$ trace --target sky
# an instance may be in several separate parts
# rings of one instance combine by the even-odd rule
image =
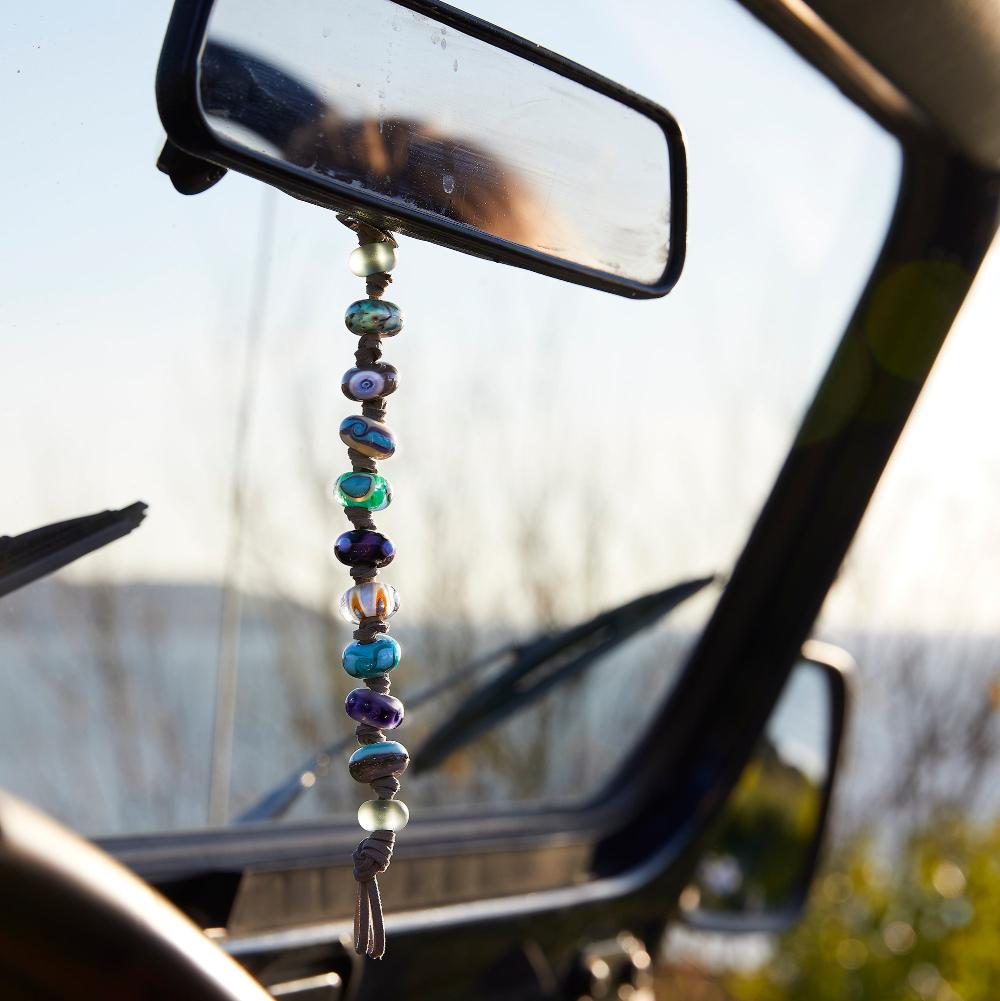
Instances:
[[[689,263],[675,292],[659,302],[632,302],[404,239],[391,297],[405,309],[408,326],[388,347],[403,380],[389,413],[402,445],[390,471],[396,498],[383,520],[400,549],[395,581],[420,616],[448,614],[443,594],[460,590],[479,619],[530,616],[532,595],[521,574],[525,557],[560,581],[582,613],[686,576],[732,565],[877,253],[896,194],[900,159],[897,144],[732,1],[604,4],[591,0],[540,3],[483,0],[463,7],[575,59],[669,107],[686,133],[690,173]],[[320,494],[345,463],[335,426],[350,411],[338,388],[353,347],[339,316],[361,289],[345,268],[353,239],[329,215],[232,173],[206,195],[182,199],[153,167],[163,137],[153,101],[153,73],[170,3],[58,3],[24,8],[0,41],[6,157],[0,268],[0,424],[6,449],[0,530],[11,534],[62,518],[146,499],[151,515],[139,533],[68,572],[68,579],[212,581],[227,567],[236,412],[249,399],[247,501],[239,563],[240,584],[320,605],[329,598],[328,542],[340,525]],[[995,565],[1000,545],[991,504],[1000,468],[988,380],[995,369],[1000,262],[991,257],[896,455],[822,621],[831,627],[995,629]],[[257,329],[260,349],[247,366],[248,332]]]

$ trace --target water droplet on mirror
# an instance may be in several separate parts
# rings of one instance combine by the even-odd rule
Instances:
[[[453,193],[455,185],[454,177],[450,174],[444,174],[442,180],[443,191],[449,194]]]
[[[330,26],[324,26],[321,31],[322,38],[329,38],[332,30]]]

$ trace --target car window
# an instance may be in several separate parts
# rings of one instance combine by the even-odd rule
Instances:
[[[318,747],[352,732],[341,706],[351,684],[338,663],[351,629],[335,612],[350,579],[329,552],[345,521],[324,488],[346,465],[336,426],[350,408],[338,386],[354,350],[340,317],[358,289],[345,264],[353,239],[329,214],[231,173],[207,194],[183,199],[153,167],[162,138],[151,82],[169,6],[165,1],[92,9],[60,0],[56,8],[24,9],[0,43],[7,74],[0,109],[9,143],[3,201],[0,411],[6,449],[0,532],[11,534],[77,515],[146,500],[150,515],[136,534],[0,602],[0,783],[91,835],[185,829],[208,824],[218,666],[235,665],[236,707],[225,815],[239,816]],[[402,375],[391,418],[402,445],[390,468],[395,503],[379,520],[400,551],[386,578],[403,598],[393,631],[405,649],[393,688],[404,700],[488,650],[569,624],[675,581],[731,568],[876,256],[899,186],[898,144],[735,3],[535,3],[466,3],[465,8],[557,50],[671,108],[685,131],[690,163],[689,258],[678,289],[662,301],[633,302],[403,239],[392,294],[409,318],[390,355]],[[707,592],[423,777],[407,778],[407,802],[415,812],[586,799],[619,762],[670,688],[718,594]],[[356,809],[358,789],[338,767],[299,800],[289,819],[332,816]],[[453,704],[449,693],[411,715],[399,736],[413,750]]]

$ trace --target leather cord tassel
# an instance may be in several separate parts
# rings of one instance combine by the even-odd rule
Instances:
[[[352,855],[356,885],[356,895],[354,919],[354,942],[356,953],[375,959],[381,959],[385,952],[385,931],[377,875],[386,871],[390,863],[395,839],[394,833],[387,831],[375,831],[360,842]]]

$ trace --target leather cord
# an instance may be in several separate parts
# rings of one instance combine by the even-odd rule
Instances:
[[[381,959],[386,951],[383,913],[377,877],[389,868],[396,835],[389,830],[376,830],[362,840],[352,854],[356,890],[354,920],[354,945],[357,953],[375,959]],[[361,246],[382,241],[396,247],[396,241],[389,233],[349,216],[337,215],[338,220],[356,232]],[[381,339],[376,335],[366,334],[361,336],[355,355],[357,368],[375,365],[381,357]],[[375,618],[363,618],[353,636],[361,644],[370,643],[388,631],[388,624]],[[369,784],[379,799],[393,799],[401,786],[395,775],[375,779]],[[346,507],[345,512],[354,529],[375,530],[375,525],[370,510],[359,507]],[[379,299],[393,279],[387,272],[366,277],[366,290],[369,298]],[[359,744],[366,745],[383,741],[386,735],[378,728],[361,722],[355,730]],[[348,454],[354,471],[369,473],[378,472],[375,460],[349,447]],[[384,398],[363,401],[362,412],[365,417],[377,421],[384,420],[386,409]],[[351,567],[351,575],[356,583],[367,583],[376,579],[377,569],[373,566],[360,565]],[[389,694],[390,682],[386,674],[364,680],[368,688],[378,694]]]

